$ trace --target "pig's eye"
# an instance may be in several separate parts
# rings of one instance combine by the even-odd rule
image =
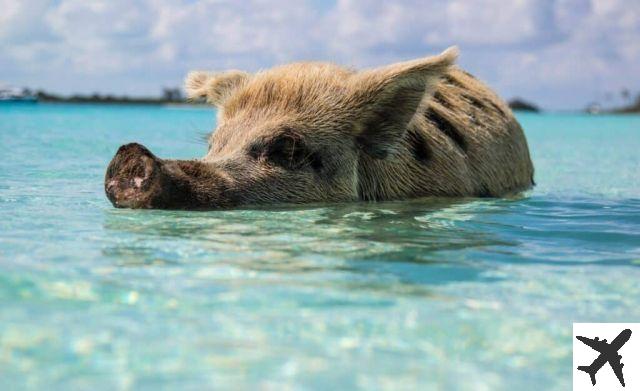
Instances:
[[[266,156],[268,161],[272,163],[288,169],[297,169],[304,165],[305,159],[309,153],[300,139],[292,136],[280,136],[268,145],[266,149]]]
[[[263,158],[269,163],[291,170],[297,170],[309,167],[319,171],[322,167],[321,159],[319,154],[308,149],[301,138],[288,134],[284,134],[271,140],[261,148],[254,147],[250,150],[249,154],[257,158]]]

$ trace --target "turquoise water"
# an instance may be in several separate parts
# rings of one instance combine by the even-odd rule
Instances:
[[[84,388],[113,389],[170,387],[192,389],[201,387],[343,389],[416,388],[420,386],[467,389],[569,389],[572,371],[571,347],[572,321],[640,322],[640,116],[519,115],[528,137],[536,170],[537,187],[523,198],[512,200],[415,200],[406,202],[338,204],[289,208],[200,212],[137,211],[112,209],[103,192],[103,172],[120,143],[140,141],[161,157],[189,158],[202,155],[206,148],[200,137],[215,124],[212,110],[184,108],[41,105],[0,105],[0,378],[4,388]]]

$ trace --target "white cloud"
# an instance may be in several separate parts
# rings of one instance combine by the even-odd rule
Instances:
[[[49,2],[45,0],[34,0],[29,2],[25,2],[10,0],[0,0],[0,32],[0,37],[1,41],[10,40],[14,42],[22,42],[37,39],[41,39],[46,38],[47,31],[40,22],[49,9]]]
[[[499,83],[509,90],[535,91],[536,87],[543,96],[547,88],[547,95],[554,95],[574,102],[600,100],[608,93],[616,93],[625,88],[640,90],[640,74],[636,71],[640,66],[640,3],[614,0],[604,1],[587,1],[574,0],[557,2],[554,11],[558,28],[562,33],[558,40],[530,50],[515,50],[498,59],[502,70],[496,77]],[[531,54],[535,55],[535,59],[529,62],[520,60]]]
[[[546,22],[554,3],[547,0],[514,0],[510,1],[496,0],[482,0],[474,2],[474,7],[469,7],[468,1],[457,0],[447,3],[447,20],[448,30],[452,39],[470,44],[497,45],[523,44],[544,40],[555,33],[555,25],[550,25]]]
[[[308,51],[311,38],[308,27],[314,24],[313,10],[301,2],[252,0],[241,2],[224,2],[216,1],[173,4],[161,7],[159,1],[154,1],[155,9],[161,9],[152,31],[153,39],[167,55],[190,63],[199,62],[203,65],[231,64],[236,60],[238,66],[253,67],[269,65],[263,61],[285,61]]]
[[[623,87],[640,88],[637,70],[640,65],[640,2],[617,0],[473,0],[403,0],[392,2],[369,0],[339,0],[319,7],[318,1],[276,0],[250,0],[239,2],[228,0],[193,1],[189,0],[94,0],[23,1],[0,0],[0,67],[8,81],[70,92],[100,89],[113,92],[155,93],[162,84],[176,84],[190,68],[239,68],[254,70],[283,62],[307,59],[326,59],[359,66],[369,66],[430,54],[454,43],[462,47],[462,63],[508,96],[519,95],[535,98],[548,106],[581,105],[608,91]]]

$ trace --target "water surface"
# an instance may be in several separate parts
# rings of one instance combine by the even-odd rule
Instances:
[[[527,134],[536,170],[537,188],[520,198],[508,200],[417,200],[402,202],[340,204],[202,212],[116,210],[103,194],[103,172],[119,144],[140,141],[161,157],[189,158],[203,155],[206,148],[200,136],[214,126],[214,112],[205,109],[132,106],[0,105],[0,377],[4,388],[112,388],[287,387],[319,389],[436,387],[467,389],[570,389],[572,368],[571,349],[572,321],[640,322],[640,116],[518,115]]]

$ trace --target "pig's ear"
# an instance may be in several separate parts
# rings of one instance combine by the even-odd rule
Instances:
[[[235,90],[246,82],[250,76],[246,73],[241,71],[233,70],[220,73],[213,73],[201,71],[194,71],[189,73],[185,81],[185,88],[188,98],[194,100],[203,98],[209,103],[219,107],[222,106],[227,99]]]
[[[358,73],[353,76],[353,88],[355,92],[352,98],[358,107],[358,117],[355,128],[357,140],[361,149],[371,156],[377,158],[385,158],[388,154],[398,143],[405,132],[408,124],[423,99],[427,99],[432,96],[441,78],[456,61],[458,54],[458,47],[451,47],[438,55],[392,65]]]

